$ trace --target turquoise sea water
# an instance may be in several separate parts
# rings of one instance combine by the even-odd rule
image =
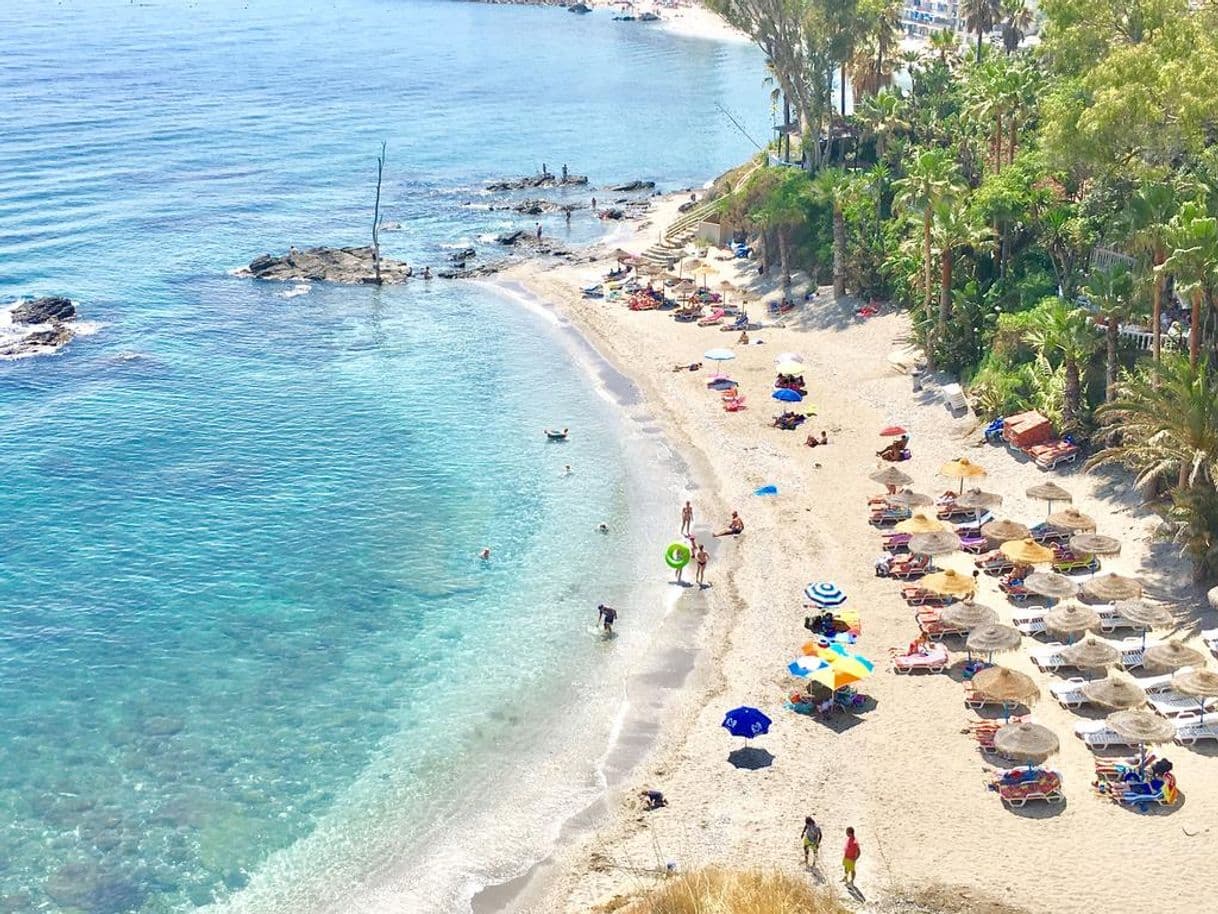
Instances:
[[[97,330],[55,356],[0,365],[0,912],[176,912],[213,904],[219,911],[456,911],[471,892],[545,850],[562,816],[589,791],[618,709],[624,659],[644,651],[663,601],[644,586],[666,531],[653,506],[675,496],[660,446],[628,422],[550,320],[478,285],[433,283],[386,289],[317,287],[298,296],[228,275],[255,254],[307,243],[363,243],[368,230],[373,160],[382,139],[390,146],[384,215],[404,228],[383,238],[387,255],[437,264],[448,248],[529,220],[473,208],[485,180],[564,164],[602,184],[644,177],[670,188],[700,183],[752,149],[715,108],[728,108],[760,139],[769,128],[760,61],[751,48],[675,38],[657,30],[552,10],[431,2],[8,2],[0,7],[0,299],[68,293]],[[590,630],[599,599],[630,606],[619,641],[604,644]],[[601,228],[585,214],[547,231],[592,240]],[[545,445],[539,431],[556,423],[576,430],[568,445]]]

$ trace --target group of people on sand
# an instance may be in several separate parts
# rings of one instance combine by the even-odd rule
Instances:
[[[805,867],[817,868],[819,864],[819,851],[823,838],[823,831],[812,816],[806,816],[800,835]],[[842,882],[850,888],[854,888],[857,862],[861,855],[861,848],[852,826],[845,829],[846,837],[842,858],[843,874]]]
[[[884,448],[876,453],[877,456],[886,461],[893,462],[898,462],[906,458],[905,454],[908,448],[909,439],[908,435],[901,435]]]
[[[681,510],[681,534],[690,541],[690,548],[695,567],[695,582],[701,587],[705,587],[705,571],[709,561],[709,555],[703,545],[698,543],[692,531],[694,511],[691,501],[687,500]],[[744,522],[737,511],[732,511],[731,516],[725,528],[713,534],[714,537],[737,536],[744,532]],[[676,568],[676,580],[679,584],[682,580],[683,568]]]

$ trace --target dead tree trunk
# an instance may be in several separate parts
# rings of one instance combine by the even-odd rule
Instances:
[[[380,251],[379,242],[379,212],[383,172],[386,154],[386,143],[383,141],[380,155],[377,160],[377,179],[372,230],[374,276],[374,280],[377,285],[382,284]]]

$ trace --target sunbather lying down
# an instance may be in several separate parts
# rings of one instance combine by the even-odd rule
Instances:
[[[815,434],[809,434],[804,444],[809,447],[815,447],[828,444],[827,432],[822,430],[819,440]]]
[[[806,420],[806,415],[788,411],[774,417],[773,426],[785,430],[793,430]]]
[[[701,361],[696,363],[674,365],[672,372],[689,371],[699,371],[702,367]]]

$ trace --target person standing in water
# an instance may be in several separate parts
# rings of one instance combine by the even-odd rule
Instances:
[[[699,586],[705,586],[704,575],[709,557],[703,545],[698,545],[696,556],[696,581]]]
[[[687,500],[681,512],[681,520],[682,518],[681,531],[682,534],[690,534],[693,516],[693,510],[691,502]]]
[[[539,242],[542,237],[542,227],[539,221],[536,225],[536,238]]]
[[[611,607],[604,604],[598,604],[598,622],[601,623],[606,634],[612,634],[617,615],[617,611]]]

